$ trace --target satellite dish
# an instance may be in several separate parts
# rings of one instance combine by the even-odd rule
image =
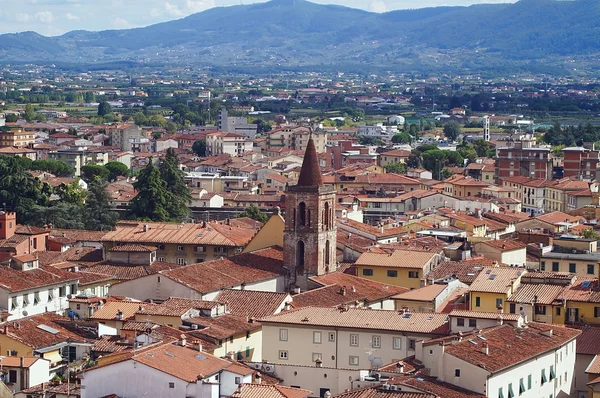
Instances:
[[[28,312],[25,310],[23,311],[22,312],[23,317],[24,316],[28,316]]]
[[[373,368],[379,369],[380,368],[384,365],[383,359],[379,357],[372,359],[372,364]]]

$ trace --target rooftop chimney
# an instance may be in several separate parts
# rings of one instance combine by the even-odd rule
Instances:
[[[399,361],[396,365],[396,369],[397,373],[404,373],[405,364],[401,361]]]
[[[262,376],[260,372],[257,372],[255,376],[255,384],[262,384]]]
[[[316,367],[321,368],[322,366],[322,361],[319,357],[315,362],[316,363]]]
[[[340,289],[340,293],[343,297],[344,296],[346,295],[346,287],[344,286],[343,285]]]
[[[481,350],[485,355],[489,355],[489,346],[487,342],[483,342],[482,345]]]
[[[182,347],[186,347],[187,343],[187,339],[185,334],[181,334],[180,337],[180,344]]]
[[[119,309],[117,310],[116,319],[119,320],[123,320],[124,315],[122,311]]]

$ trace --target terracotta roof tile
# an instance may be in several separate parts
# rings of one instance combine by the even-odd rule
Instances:
[[[97,354],[112,353],[124,351],[132,347],[131,345],[122,343],[120,343],[121,337],[117,335],[116,336],[104,335],[96,340],[90,350]]]
[[[397,250],[390,254],[368,253],[363,253],[356,261],[355,266],[374,266],[402,268],[422,268],[433,260],[437,255],[436,253],[405,250]]]
[[[274,247],[252,252],[183,267],[161,273],[165,276],[198,292],[205,293],[236,286],[247,283],[265,280],[277,277],[283,272],[283,250]]]
[[[2,356],[0,359],[0,367],[21,367],[21,358],[23,358],[23,367],[28,368],[32,366],[36,362],[42,358],[36,357],[30,357],[8,356]]]
[[[140,308],[140,306],[146,307],[156,305],[154,304],[131,301],[109,301],[92,315],[90,319],[95,320],[118,320],[117,314],[120,310],[122,313],[122,320],[129,320],[133,319],[136,313]]]
[[[525,269],[506,267],[485,267],[479,274],[470,287],[470,291],[475,292],[506,293],[510,286],[518,279],[527,272]]]
[[[261,319],[262,322],[304,325],[315,325],[329,327],[335,327],[399,331],[418,333],[438,334],[442,335],[448,332],[447,314],[421,313],[400,314],[394,311],[354,308],[350,308],[346,311],[335,308],[304,307],[299,309],[283,312],[279,314]]]
[[[536,298],[538,304],[549,305],[555,304],[564,289],[564,286],[544,284],[521,284],[517,291],[507,299],[508,302],[523,303],[533,303]]]
[[[86,272],[92,272],[102,274],[110,275],[115,279],[122,281],[136,279],[145,276],[155,274],[162,271],[167,271],[181,268],[184,266],[170,263],[156,262],[149,265],[138,265],[118,264],[114,264],[107,262],[103,262],[85,269]]]
[[[438,395],[420,392],[392,391],[388,389],[384,390],[382,386],[374,386],[372,387],[367,387],[335,395],[335,398],[438,398]]]
[[[186,318],[185,323],[195,324],[200,326],[202,328],[189,332],[193,335],[197,334],[214,339],[225,339],[240,333],[244,333],[250,331],[255,330],[261,327],[261,323],[249,320],[245,317],[237,316],[229,314],[226,314],[215,317],[202,317]]]
[[[456,357],[493,373],[498,372],[511,367],[549,351],[556,349],[574,339],[579,335],[581,331],[556,325],[551,325],[529,322],[526,328],[518,328],[508,324],[484,330],[480,333],[487,340],[471,339],[479,344],[476,344],[466,339],[446,347],[445,353]],[[484,341],[489,347],[489,355],[484,354],[481,348]],[[548,335],[548,330],[552,330],[552,334]]]
[[[252,318],[258,318],[275,314],[282,306],[288,295],[287,293],[268,292],[247,290],[223,289],[214,300],[221,302],[227,303],[227,311],[233,315],[242,316],[248,316]]]
[[[199,352],[196,350],[184,347],[174,344],[164,344],[157,347],[145,351],[141,353],[137,353],[134,357],[137,362],[190,383],[194,383],[202,379],[210,376],[229,366],[229,362],[204,352]]]
[[[566,287],[558,299],[564,299],[568,301],[600,303],[600,285],[597,278],[584,278],[578,277],[573,285]]]
[[[171,297],[160,304],[147,306],[144,304],[140,305],[140,309],[135,313],[138,315],[152,315],[175,316],[175,317],[182,316],[193,309],[211,309],[220,304],[218,301],[207,301],[182,298]]]
[[[399,286],[386,284],[345,273],[343,273],[338,267],[338,272],[317,276],[311,277],[311,280],[322,285],[329,285],[346,286],[346,288],[351,290],[354,286],[356,293],[370,301],[377,301],[406,291],[409,289]]]
[[[68,385],[67,383],[57,382],[48,382],[36,385],[27,389],[22,390],[18,393],[34,396],[38,396],[39,393],[41,397],[50,396],[67,396],[67,393],[69,398],[74,397],[81,397],[81,390],[79,385],[74,384]]]
[[[291,304],[294,308],[311,307],[336,307],[343,304],[363,303],[366,297],[360,294],[354,289],[347,287],[334,284],[307,291],[293,296],[293,301]]]
[[[600,344],[597,343],[600,341],[600,327],[594,327],[588,326],[581,329],[581,334],[577,337],[576,350],[577,354],[594,355],[600,354]]]
[[[14,269],[8,266],[0,266],[0,287],[11,292],[15,292],[34,289],[57,284],[75,282],[78,278],[77,274],[52,267],[42,266],[38,268],[25,271]]]
[[[254,229],[219,225],[217,223],[201,224],[152,223],[129,223],[125,224],[123,223],[114,231],[107,232],[101,241],[108,242],[152,244],[160,244],[171,243],[238,247],[243,246],[249,242],[256,232]]]
[[[455,277],[465,284],[471,284],[479,274],[484,267],[492,265],[494,261],[490,259],[481,257],[458,261],[453,261],[443,262],[439,264],[424,277],[428,280],[438,280],[450,277]]]
[[[157,247],[151,246],[142,245],[130,244],[124,244],[126,245],[115,246],[108,250],[111,252],[153,252],[157,250]]]
[[[595,374],[600,374],[600,355],[596,355],[585,371],[585,373],[594,375]]]
[[[67,341],[69,339],[79,342],[87,342],[90,336],[83,336],[72,331],[62,325],[71,323],[68,319],[53,313],[45,313],[20,319],[16,321],[8,322],[3,325],[7,332],[7,336],[24,344],[34,349],[43,348]],[[46,325],[58,331],[58,333],[52,333],[38,327],[42,325]],[[1,332],[4,333],[3,327]]]
[[[428,393],[434,394],[439,398],[483,398],[486,396],[474,392],[463,389],[449,383],[439,381],[433,377],[419,376],[402,376],[398,377],[395,377],[389,381],[389,384],[404,385]]]
[[[241,384],[238,388],[229,398],[308,398],[312,393],[311,391],[293,387],[289,387],[277,385],[255,384]]]

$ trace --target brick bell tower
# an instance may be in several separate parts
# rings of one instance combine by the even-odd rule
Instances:
[[[299,178],[297,185],[288,187],[286,191],[285,204],[284,253],[284,265],[290,269],[289,290],[299,287],[303,290],[307,289],[309,277],[328,273],[336,270],[336,230],[335,215],[336,193],[334,186],[324,186],[319,165],[317,152],[311,135],[308,142]]]

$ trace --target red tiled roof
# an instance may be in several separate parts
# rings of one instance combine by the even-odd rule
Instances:
[[[553,325],[542,324],[530,322],[527,328],[518,328],[508,324],[484,330],[480,333],[486,340],[480,340],[476,338],[462,341],[446,347],[445,353],[456,357],[493,373],[501,371],[549,351],[556,349],[574,339],[580,334],[579,330]],[[489,355],[483,353],[481,347],[484,342],[488,344],[489,350]],[[470,340],[479,343],[474,345]],[[551,335],[548,334],[551,329]]]
[[[311,396],[312,392],[311,391],[293,387],[289,387],[277,385],[259,384],[241,384],[235,392],[229,398],[305,398]]]
[[[200,326],[202,328],[190,332],[190,334],[194,335],[196,334],[219,340],[228,338],[240,333],[245,333],[249,331],[255,330],[261,327],[260,323],[255,321],[249,320],[245,317],[228,314],[224,314],[216,317],[201,317],[187,318],[185,323],[192,323]]]
[[[289,296],[287,293],[268,292],[247,290],[223,289],[215,299],[217,301],[227,303],[227,309],[230,314],[240,316],[248,316],[252,318],[258,318],[275,314],[277,310],[281,308],[285,299]]]
[[[218,259],[203,263],[195,264],[177,269],[163,272],[163,275],[200,293],[206,293],[243,284],[265,280],[277,277],[283,272],[283,250],[274,247],[247,253],[241,254],[227,258]]]
[[[6,322],[1,330],[3,334],[6,327],[8,337],[28,346],[35,350],[41,348],[64,342],[68,339],[79,342],[86,342],[86,338],[67,329],[61,325],[61,321],[69,322],[68,318],[63,317],[54,313],[45,313],[32,316],[9,322]],[[46,325],[58,331],[58,333],[52,333],[38,327],[42,325]]]
[[[347,290],[355,289],[357,294],[365,298],[371,302],[383,299],[408,290],[409,289],[399,286],[391,285],[378,282],[342,272],[338,269],[338,272],[317,276],[311,277],[311,280],[325,286],[329,285],[346,286]]]
[[[592,355],[596,355],[600,354],[600,327],[587,326],[581,329],[581,334],[577,337],[576,346],[576,350],[577,354]]]
[[[102,274],[110,275],[115,279],[122,281],[136,279],[145,276],[155,274],[159,272],[172,270],[183,267],[182,265],[160,262],[155,262],[149,265],[114,264],[109,262],[105,262],[99,263],[91,267],[85,269],[85,271]]]
[[[12,292],[28,290],[61,283],[67,283],[77,281],[78,277],[76,274],[58,269],[53,267],[43,266],[35,269],[24,271],[17,270],[7,266],[0,266],[0,287]]]

